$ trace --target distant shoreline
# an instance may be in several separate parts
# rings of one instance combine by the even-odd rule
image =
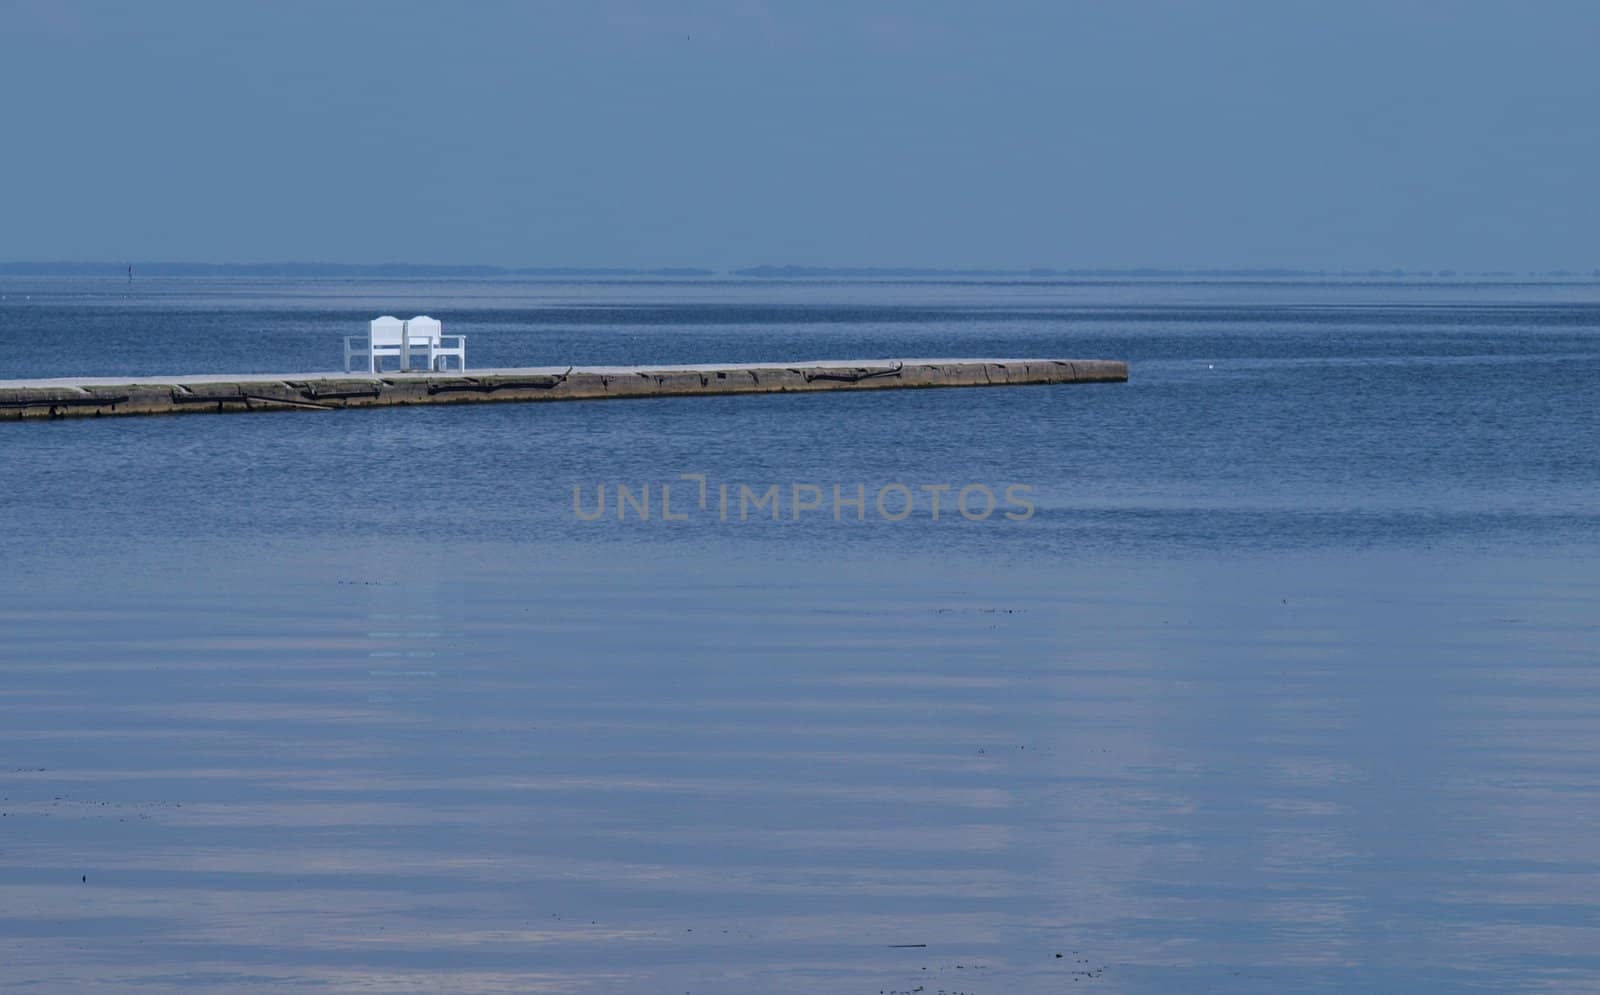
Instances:
[[[1189,280],[1201,281],[1272,280],[1358,281],[1363,280],[1495,281],[1600,280],[1600,270],[1507,271],[1407,270],[1399,269],[1328,270],[1225,268],[1182,269],[1168,268],[1052,268],[1002,269],[958,268],[757,266],[724,271],[691,267],[633,268],[611,267],[507,267],[487,265],[444,265],[403,263],[359,264],[304,262],[267,263],[127,262],[16,261],[0,263],[0,276],[54,276],[121,279],[142,277],[453,279],[535,278],[560,279],[877,280]]]
[[[594,267],[532,267],[516,268],[485,265],[442,265],[396,263],[374,264],[349,264],[306,262],[267,263],[204,263],[175,261],[127,262],[12,261],[0,263],[0,276],[54,276],[127,277],[130,267],[135,276],[168,277],[218,276],[223,277],[244,277],[253,276],[303,278],[311,277],[482,278],[515,276],[578,277],[662,277],[699,278],[722,275],[715,270],[680,267],[645,269]]]

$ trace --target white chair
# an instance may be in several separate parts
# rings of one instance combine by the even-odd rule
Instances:
[[[426,357],[426,369],[430,371],[443,371],[447,366],[446,360],[452,356],[456,358],[459,372],[464,372],[466,368],[465,356],[466,348],[464,335],[443,335],[441,322],[426,315],[419,315],[405,322],[404,364],[408,368],[410,358],[416,350],[424,350]]]
[[[352,361],[360,360],[363,371],[374,374],[381,372],[383,357],[392,356],[398,358],[402,371],[407,367],[407,358],[405,350],[405,322],[395,317],[385,315],[370,322],[367,336],[347,336],[344,340],[344,372],[352,372]]]

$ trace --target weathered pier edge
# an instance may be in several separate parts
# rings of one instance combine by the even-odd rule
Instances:
[[[1125,361],[1048,359],[950,360],[831,361],[824,363],[704,365],[655,368],[622,367],[507,369],[468,373],[424,373],[207,376],[0,381],[0,420],[186,413],[340,409],[407,405],[500,402],[529,402],[785,392],[1121,382],[1129,378]]]

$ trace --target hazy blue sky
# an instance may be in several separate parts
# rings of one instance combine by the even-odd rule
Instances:
[[[1600,266],[1600,54],[1600,2],[1057,0],[1035,3],[919,2],[221,3],[0,1],[0,259],[297,260],[584,265],[1210,266],[1535,268]]]

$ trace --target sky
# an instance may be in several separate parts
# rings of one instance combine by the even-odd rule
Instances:
[[[524,266],[812,266],[1539,269],[1600,267],[1600,56],[1600,3],[1383,0],[1068,0],[969,2],[586,0],[582,2],[99,2],[0,0],[0,260],[114,260],[398,262]]]

